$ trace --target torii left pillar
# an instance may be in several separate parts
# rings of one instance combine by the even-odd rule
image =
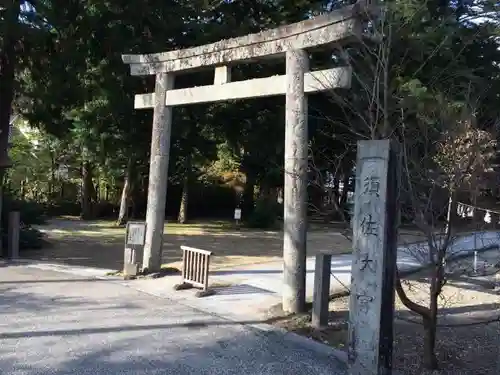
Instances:
[[[147,273],[160,271],[161,265],[165,213],[166,199],[168,179],[168,171],[172,122],[172,107],[165,105],[166,101],[166,94],[167,90],[173,89],[174,81],[174,76],[170,73],[161,72],[156,74],[154,107],[153,124],[151,146],[150,165],[146,219],[147,225],[142,270]]]
[[[308,104],[307,97],[304,91],[304,75],[309,69],[309,60],[307,52],[303,50],[291,50],[286,52],[286,107],[285,130],[284,217],[284,241],[283,245],[284,275],[284,282],[282,300],[283,310],[292,313],[305,312],[306,266],[307,216],[307,181],[308,159]]]

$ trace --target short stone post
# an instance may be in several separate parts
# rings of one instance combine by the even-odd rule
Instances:
[[[353,228],[353,252],[352,279],[349,312],[348,356],[349,375],[389,375],[392,370],[393,322],[394,308],[394,285],[396,269],[397,249],[398,200],[399,189],[398,182],[399,175],[395,144],[388,140],[377,140],[375,141],[359,141],[357,152],[355,202]]]
[[[329,295],[330,287],[331,261],[332,255],[324,253],[316,255],[315,262],[315,273],[313,297],[312,323],[313,327],[318,328],[326,327],[328,324],[329,310]]]
[[[19,258],[20,231],[20,211],[13,211],[9,213],[8,230],[8,258],[14,260]]]

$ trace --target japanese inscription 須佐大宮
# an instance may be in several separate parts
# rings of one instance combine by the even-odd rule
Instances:
[[[367,194],[372,195],[379,197],[380,185],[380,177],[376,176],[369,176],[364,179],[363,186],[363,194]]]
[[[378,222],[373,219],[372,214],[368,214],[363,217],[363,218],[360,224],[363,235],[369,235],[378,236]]]
[[[363,258],[359,260],[362,265],[361,264],[360,270],[362,271],[368,268],[369,270],[373,272],[375,271],[374,266],[374,260],[370,258],[368,254],[365,254]]]
[[[374,297],[371,296],[365,293],[359,293],[355,295],[358,302],[358,306],[360,310],[361,313],[367,314],[369,311],[371,303],[374,301]]]
[[[378,198],[380,197],[380,177],[372,175],[363,178],[363,188],[362,195],[367,195]],[[378,236],[378,222],[374,219],[372,214],[366,214],[363,218],[360,224],[363,235],[369,235]]]

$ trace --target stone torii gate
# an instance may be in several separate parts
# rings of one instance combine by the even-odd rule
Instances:
[[[154,108],[146,221],[147,225],[143,262],[143,270],[155,271],[160,268],[164,224],[172,117],[172,108],[176,106],[239,99],[285,95],[286,101],[284,204],[284,238],[283,247],[284,269],[283,310],[291,312],[301,312],[305,307],[307,204],[308,137],[307,117],[308,109],[307,94],[337,88],[350,88],[351,70],[347,67],[309,72],[309,50],[320,48],[334,48],[342,43],[360,37],[362,27],[356,5],[354,5],[301,22],[257,33],[192,48],[147,55],[122,55],[123,62],[129,64],[132,75],[156,75],[155,93],[135,95],[135,109]],[[231,82],[231,65],[251,61],[286,58],[286,75]],[[214,85],[174,89],[174,78],[176,74],[201,69],[215,69]]]

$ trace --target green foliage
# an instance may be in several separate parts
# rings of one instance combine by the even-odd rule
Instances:
[[[69,164],[67,144],[53,136],[30,126],[20,117],[12,129],[12,146],[10,150],[10,156],[14,165],[7,172],[7,185],[11,187],[11,193],[15,194],[20,200],[35,200],[39,202],[46,202],[52,199],[56,195],[60,195],[63,183],[67,186],[79,182],[74,179],[74,172],[68,171],[68,175],[60,174],[60,167],[65,167]]]
[[[8,221],[8,216],[9,212],[14,211],[20,211],[20,219],[23,224],[27,226],[44,224],[46,220],[45,211],[45,207],[41,204],[37,202],[31,201],[27,201],[15,199],[5,193],[3,200],[2,215],[2,224],[7,223]]]
[[[84,1],[36,0],[36,12],[23,16],[31,22],[3,27],[18,34],[15,109],[31,126],[41,130],[26,137],[15,133],[11,155],[15,163],[7,180],[19,198],[44,202],[50,214],[77,213],[83,201],[90,201],[94,212],[108,214],[118,205],[129,159],[135,162],[131,193],[136,206],[143,206],[147,195],[152,111],[136,111],[133,106],[134,94],[153,91],[153,79],[130,76],[120,57],[122,53],[148,53],[185,48],[297,21],[352,3],[348,0],[328,1],[262,1],[152,0],[147,2],[112,0],[104,2]],[[356,139],[388,135],[409,140],[424,138],[429,145],[413,147],[418,156],[430,151],[443,132],[436,115],[437,106],[446,108],[472,100],[477,104],[475,111],[481,129],[497,120],[497,102],[500,95],[498,24],[472,23],[486,13],[490,19],[498,19],[498,4],[492,1],[464,2],[404,0],[386,3],[385,24],[373,24],[384,37],[382,45],[365,40],[345,47],[355,72],[351,90],[342,91],[341,100],[323,95],[309,95],[309,119],[310,151],[314,174],[326,181],[329,174],[337,178],[352,172]],[[271,188],[283,185],[284,98],[266,98],[254,100],[175,108],[168,182],[179,186],[187,174],[194,185],[203,180],[206,185],[224,183],[240,190],[245,183]],[[283,74],[283,62],[275,64],[239,64],[231,69],[235,80]],[[211,84],[213,75],[202,72],[178,76],[176,86],[181,87]],[[312,68],[334,66],[343,60],[329,52],[314,54],[311,59]],[[83,164],[89,167],[91,186],[80,190]],[[379,65],[376,60],[388,45],[388,60]],[[380,85],[383,65],[390,66],[386,83]],[[61,165],[69,168],[65,177],[56,173]],[[169,198],[168,210],[178,202]],[[235,203],[224,198],[228,207]],[[387,109],[380,108],[386,98]],[[381,129],[389,123],[391,129]],[[93,195],[83,200],[82,195]]]
[[[255,207],[249,218],[245,221],[245,225],[250,228],[263,229],[275,229],[277,225],[277,221],[279,213],[282,208],[275,200],[268,197],[260,197],[256,202]]]
[[[236,193],[232,188],[213,184],[208,184],[192,183],[189,188],[189,194],[188,217],[195,218],[209,218],[232,219],[237,198]],[[168,188],[166,211],[167,216],[177,218],[179,211],[182,189],[181,185],[172,184]]]
[[[44,207],[40,203],[31,201],[23,201],[14,199],[9,194],[5,194],[3,199],[2,216],[2,228],[8,228],[9,226],[9,213],[13,211],[20,211],[20,239],[19,250],[35,249],[39,249],[47,244],[41,231],[33,227],[33,225],[40,225],[45,223]],[[5,254],[8,242],[8,231],[5,229],[2,232],[2,236],[3,254]]]
[[[71,216],[78,216],[81,211],[81,204],[73,200],[63,199],[55,199],[48,202],[45,206],[45,212],[48,217],[54,217],[66,215]]]
[[[48,246],[48,242],[46,241],[43,233],[35,228],[26,225],[22,225],[20,229],[19,244],[19,250],[33,250],[42,248]],[[2,242],[4,247],[2,253],[7,256],[8,233],[2,232]]]
[[[48,246],[48,242],[46,241],[43,233],[37,229],[30,226],[23,226],[20,231],[20,239],[19,250],[26,250],[39,249]]]

